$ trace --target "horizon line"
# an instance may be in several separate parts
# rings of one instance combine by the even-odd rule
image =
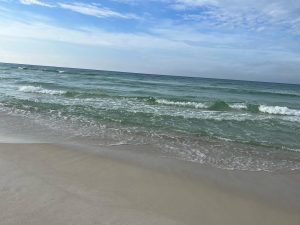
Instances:
[[[31,64],[6,62],[0,61],[0,64],[9,64],[22,65],[33,66],[48,67],[59,68],[74,69],[81,70],[100,71],[114,72],[121,73],[126,73],[137,74],[155,76],[175,77],[190,78],[209,79],[215,80],[234,81],[247,82],[264,83],[279,84],[294,85],[298,86],[300,83],[291,83],[275,82],[269,81],[249,80],[244,80],[228,78],[220,78],[214,77],[216,78],[199,76],[186,75],[166,74],[160,74],[150,73],[140,72],[126,71],[110,70],[104,69],[86,68],[70,67],[51,65]]]

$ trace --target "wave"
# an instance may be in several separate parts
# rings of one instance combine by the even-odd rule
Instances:
[[[158,99],[153,101],[155,101],[155,103],[166,105],[184,106],[185,106],[197,108],[208,108],[208,107],[205,103],[191,102],[172,101],[167,100],[163,99]]]
[[[229,105],[226,102],[222,101],[218,101],[214,102],[210,107],[209,105],[208,109],[216,111],[226,111],[231,109]]]
[[[189,107],[199,109],[208,109],[214,111],[227,111],[233,109],[243,108],[242,106],[242,102],[240,105],[238,105],[239,103],[231,105],[223,101],[216,101],[211,103],[207,102],[203,103],[199,102],[183,101],[174,101],[163,99],[148,98],[150,99],[147,101],[151,101],[153,103],[165,105],[171,105],[183,107]]]
[[[260,105],[258,109],[259,109],[260,112],[271,114],[280,115],[298,116],[300,116],[300,110],[292,109],[291,109],[287,107],[277,106],[272,106]]]
[[[27,67],[23,67],[19,66],[18,69],[23,70],[27,70],[28,68]]]
[[[150,99],[147,101],[151,101],[153,103],[165,105],[171,105],[185,107],[189,107],[199,109],[207,109],[215,111],[226,111],[231,109],[231,107],[232,106],[223,101],[216,101],[212,103],[207,102],[203,103],[199,102],[183,101],[174,101],[163,99],[148,98]],[[233,106],[232,108],[237,107],[234,105],[232,105]]]
[[[31,86],[20,86],[18,90],[22,92],[29,93],[39,93],[44,94],[57,95],[61,95],[66,93],[66,91],[58,90],[53,90],[45,89],[41,87]]]
[[[42,71],[46,72],[59,73],[64,73],[67,71],[56,69],[42,69]]]
[[[232,103],[234,104],[229,104],[229,107],[233,109],[241,110],[246,109],[248,108],[247,104],[243,103]]]
[[[223,101],[207,102],[203,103],[199,102],[183,101],[174,101],[163,99],[148,98],[151,103],[174,106],[185,107],[190,107],[198,109],[206,109],[214,111],[221,111],[240,110],[247,111],[253,113],[264,113],[276,115],[296,116],[300,116],[300,110],[295,109],[291,109],[285,106],[276,106],[258,105],[254,104],[238,103],[227,103]]]
[[[67,71],[60,69],[56,69],[40,68],[36,68],[31,66],[25,67],[27,66],[18,66],[17,69],[21,70],[25,70],[40,71],[54,73],[64,73]]]
[[[83,99],[86,98],[113,98],[113,96],[111,96],[102,92],[98,91],[99,92],[88,92],[72,91],[67,91],[61,94],[68,98],[76,98],[74,97]]]
[[[114,96],[108,95],[103,92],[84,92],[70,91],[56,90],[43,88],[40,86],[33,86],[29,85],[19,87],[19,91],[27,93],[37,93],[55,95],[63,95],[64,97],[71,98],[75,97],[84,99],[85,98],[113,98],[132,99],[141,100],[149,104],[160,105],[172,106],[177,107],[183,107],[199,109],[206,109],[212,111],[243,111],[253,113],[262,113],[276,115],[289,116],[293,116],[300,117],[300,109],[292,109],[285,106],[272,106],[255,104],[243,103],[244,102],[236,103],[230,103],[219,100],[211,102],[182,101],[151,97],[136,97]]]
[[[59,89],[65,89],[69,87],[62,84],[60,84],[53,82],[49,82],[33,81],[26,81],[22,80],[15,83],[19,86],[31,86],[38,87],[46,89],[54,90]]]

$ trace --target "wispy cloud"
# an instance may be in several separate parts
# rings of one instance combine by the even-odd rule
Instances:
[[[53,7],[55,6],[41,1],[39,0],[20,0],[20,3],[27,5],[37,5],[45,7]]]
[[[249,0],[236,1],[232,0],[178,0],[170,4],[171,8],[178,10],[185,10],[181,14],[185,21],[193,21],[198,23],[198,27],[201,25],[208,29],[229,30],[240,30],[241,29],[260,32],[265,31],[287,31],[296,34],[300,34],[300,17],[299,13],[300,7],[300,3],[289,0],[284,1],[282,0],[274,0],[270,1],[264,0],[258,2]]]
[[[211,6],[219,5],[218,4],[217,0],[174,0],[176,1],[171,1],[171,7],[177,10],[184,10],[196,7]]]
[[[59,6],[62,8],[66,9],[79,13],[86,15],[92,16],[100,18],[109,17],[114,17],[126,19],[138,19],[139,17],[133,14],[123,13],[117,12],[105,7],[100,6],[100,5],[80,3],[59,3]]]
[[[129,49],[133,48],[156,49],[173,49],[187,46],[186,44],[173,41],[144,33],[133,33],[111,32],[95,27],[77,27],[76,29],[60,27],[55,25],[52,25],[48,23],[32,21],[13,21],[9,19],[9,20],[0,21],[0,36],[16,38],[36,39],[37,40],[63,42],[73,44],[78,44],[92,46],[104,46],[116,48]]]
[[[58,0],[11,0],[11,2],[21,2],[22,4],[49,7],[49,11],[38,7],[24,7],[20,8],[15,4],[3,3],[8,1],[0,0],[0,39],[3,50],[7,47],[7,52],[0,51],[0,60],[12,52],[11,59],[18,57],[18,61],[27,60],[33,63],[37,60],[46,59],[49,54],[54,54],[58,59],[53,65],[61,63],[64,59],[64,66],[74,62],[74,66],[83,66],[122,70],[149,72],[212,76],[221,76],[234,78],[243,77],[248,78],[253,75],[253,79],[262,79],[261,74],[268,74],[270,80],[284,81],[288,73],[299,81],[300,49],[299,41],[300,35],[300,2],[293,0],[262,0],[258,1],[248,0],[113,0],[109,1],[91,0]],[[39,55],[32,59],[29,54],[38,50]],[[77,49],[76,54],[70,53],[70,49]],[[70,11],[78,14],[70,18]],[[81,64],[83,60],[94,63]],[[36,43],[41,43],[40,48],[36,48]],[[9,49],[7,43],[12,43]]]
[[[99,18],[105,18],[110,17],[126,19],[140,19],[140,17],[132,13],[123,13],[115,11],[107,7],[103,7],[102,5],[94,3],[88,3],[90,4],[80,2],[66,3],[61,3],[51,4],[43,2],[39,0],[19,0],[21,4],[28,5],[35,5],[52,8],[61,8],[85,15],[92,16]]]

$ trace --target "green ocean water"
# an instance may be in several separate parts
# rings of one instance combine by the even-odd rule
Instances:
[[[94,145],[143,144],[150,144],[163,155],[173,156],[181,159],[210,165],[225,169],[236,169],[257,171],[262,170],[270,171],[279,170],[295,170],[300,168],[300,85],[254,82],[169,76],[151,75],[51,67],[10,64],[0,64],[0,110],[7,114],[33,120],[43,126],[66,133],[68,137],[89,142]]]

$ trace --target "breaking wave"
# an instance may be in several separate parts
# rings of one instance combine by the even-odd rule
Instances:
[[[196,108],[208,108],[208,107],[205,103],[191,102],[172,101],[167,100],[163,99],[159,99],[155,100],[156,103],[166,105],[170,105],[181,106],[185,107],[186,106]]]
[[[44,94],[57,95],[61,95],[66,93],[66,91],[58,90],[53,90],[45,89],[41,87],[31,86],[20,86],[18,90],[22,92],[29,93],[39,93]]]
[[[300,116],[300,110],[293,109],[287,108],[289,107],[276,106],[272,106],[260,105],[259,107],[259,111],[265,113],[279,115],[299,116]]]
[[[164,99],[156,99],[152,101],[158,104],[183,107],[190,107],[198,109],[206,109],[216,111],[242,110],[254,113],[264,113],[276,115],[295,116],[300,116],[300,110],[294,109],[289,108],[285,106],[274,106],[260,105],[241,103],[227,103],[223,101],[207,102],[203,103],[199,102],[194,102],[186,101],[188,102],[180,101],[172,101]]]

